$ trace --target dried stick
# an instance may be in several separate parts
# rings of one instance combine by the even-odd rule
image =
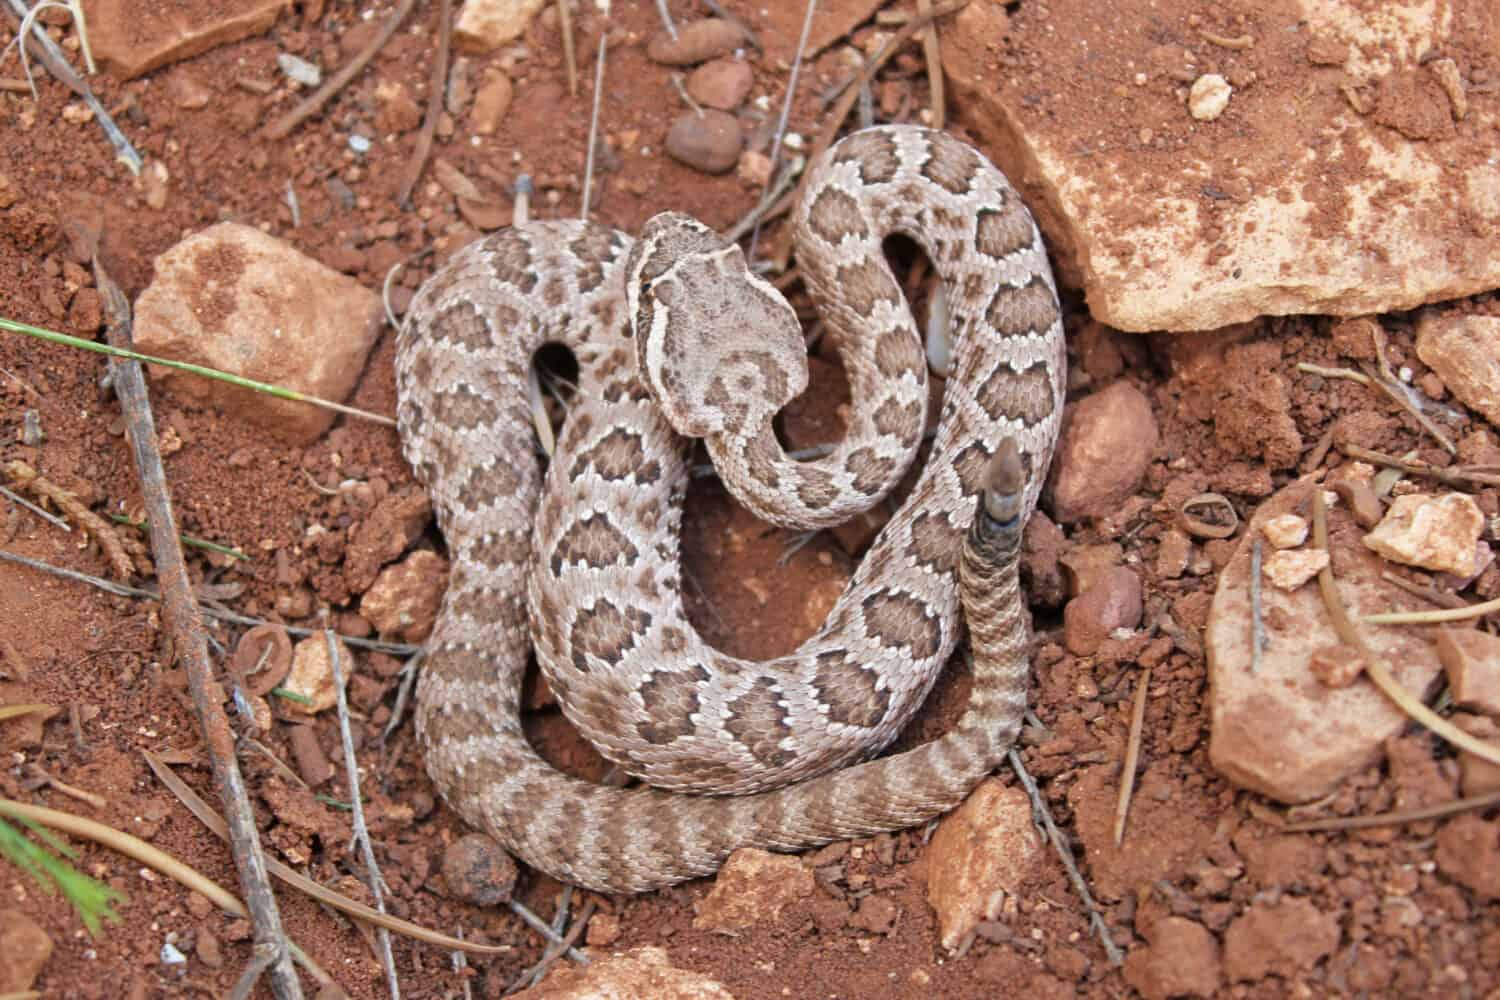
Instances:
[[[409,206],[411,196],[419,180],[432,146],[438,121],[443,109],[443,93],[448,73],[452,29],[451,0],[441,0],[439,15],[440,21],[438,50],[433,66],[428,104],[420,131],[408,164],[406,176],[397,199],[398,206]]]
[[[385,927],[412,938],[441,947],[489,955],[509,953],[512,949],[510,945],[485,945],[469,942],[431,930],[387,914],[381,914],[374,909],[331,890],[270,858],[267,867],[275,877],[312,898],[352,917],[375,926]],[[156,776],[210,832],[222,839],[227,839],[227,828],[224,822],[193,789],[184,783],[158,756],[143,750],[142,755]]]
[[[321,87],[265,130],[264,135],[271,140],[282,140],[307,118],[319,111],[325,103],[353,79],[387,43],[416,5],[416,0],[402,0],[401,4],[385,23],[375,38],[356,56],[332,75]]]
[[[1425,807],[1373,815],[1349,817],[1338,817],[1305,821],[1281,826],[1280,831],[1289,833],[1365,829],[1442,818],[1465,811],[1481,809],[1500,804],[1500,791]]]
[[[1143,730],[1148,688],[1151,678],[1151,667],[1146,667],[1135,696],[1114,826],[1114,842],[1117,848],[1122,843],[1134,787]]]
[[[270,966],[272,991],[281,1000],[300,1000],[302,995],[270,884],[251,806],[235,754],[234,735],[223,709],[211,693],[213,678],[207,644],[186,567],[159,450],[143,373],[138,362],[111,360],[113,383],[127,422],[126,430],[136,465],[149,524],[152,552],[163,593],[163,618],[177,655],[184,663],[190,692],[229,827],[231,848],[254,929],[255,948],[262,953],[275,956]],[[109,341],[119,348],[131,346],[131,313],[126,297],[102,267],[96,254],[93,263],[96,284],[104,303]]]
[[[1483,486],[1500,486],[1500,471],[1489,471],[1489,466],[1449,468],[1440,468],[1427,463],[1409,460],[1352,444],[1341,445],[1340,450],[1348,456],[1417,475],[1431,477],[1447,485],[1458,487],[1466,483]]]
[[[1370,376],[1372,383],[1400,407],[1405,410],[1451,455],[1457,454],[1457,447],[1443,432],[1412,400],[1406,387],[1385,372],[1379,372],[1368,363],[1364,363],[1366,374]]]
[[[51,513],[32,503],[4,486],[0,486],[0,496],[4,496],[12,502],[26,509],[32,513],[67,532],[71,533],[72,527],[66,520]]]
[[[1456,595],[1439,591],[1432,587],[1416,583],[1389,571],[1382,571],[1381,578],[1412,595],[1444,608],[1466,608],[1470,606],[1464,600]]]
[[[550,925],[517,900],[512,899],[507,902],[508,907],[535,931],[554,944],[564,944],[565,939],[552,929]],[[590,958],[571,946],[567,946],[562,953],[583,966],[591,963]]]
[[[1493,764],[1500,765],[1500,746],[1491,745],[1472,736],[1430,710],[1416,697],[1402,687],[1385,665],[1368,646],[1351,622],[1339,596],[1330,558],[1318,575],[1319,588],[1334,628],[1342,642],[1356,649],[1364,655],[1367,674],[1380,690],[1400,709],[1409,716],[1455,746]],[[1314,546],[1329,552],[1326,504],[1322,488],[1314,488],[1312,497]]]
[[[365,881],[372,894],[377,912],[385,914],[384,881],[377,862],[363,811],[357,759],[354,752],[342,666],[336,638],[331,629],[324,629],[324,636],[332,671],[340,736],[350,795],[353,839],[361,853],[365,868]],[[400,1000],[400,988],[391,950],[389,931],[383,927],[377,927],[376,932],[378,948],[392,1000]]]
[[[1040,817],[1043,828],[1059,856],[1071,882],[1082,900],[1090,926],[1099,940],[1111,964],[1117,966],[1123,965],[1124,955],[1115,943],[1086,883],[1078,869],[1066,837],[1057,827],[1035,781],[1026,769],[1018,752],[1013,747],[1008,753],[1008,759],[1030,798],[1034,814]]]
[[[1381,613],[1362,616],[1360,620],[1363,624],[1393,625],[1398,624],[1439,624],[1457,621],[1463,621],[1500,611],[1500,597],[1489,601],[1471,605],[1466,603],[1461,606],[1438,610]]]
[[[936,27],[930,24],[922,32],[922,40],[930,91],[932,119],[931,128],[942,129],[945,124],[945,97],[940,45]],[[919,15],[931,16],[932,0],[917,0],[917,10]]]
[[[87,584],[114,595],[161,602],[161,595],[156,591],[119,584],[99,577],[60,567],[0,550],[0,561],[11,562],[53,575]],[[341,635],[341,639],[347,644],[397,656],[409,656],[420,652],[422,647],[409,644],[395,643]],[[208,606],[200,606],[199,611],[206,616],[228,623],[249,626],[268,624],[266,619],[231,612]],[[305,637],[321,631],[298,626],[284,625],[290,635]]]
[[[563,953],[565,949],[571,949],[586,927],[597,907],[597,901],[591,898],[587,901],[578,917],[574,920],[565,937],[558,943],[549,942],[541,959],[535,964],[522,972],[520,976],[510,985],[502,996],[510,995],[528,984],[534,985],[540,982],[543,976]]]
[[[1249,591],[1252,612],[1251,625],[1251,662],[1250,671],[1252,675],[1258,674],[1265,642],[1265,635],[1262,611],[1262,542],[1258,535],[1252,540]]]
[[[574,32],[568,0],[557,0],[557,4],[562,40],[565,68],[570,96],[577,96],[577,69]],[[604,43],[601,36],[601,48]]]
[[[587,221],[591,200],[591,192],[595,161],[596,144],[598,140],[598,127],[601,103],[602,87],[606,63],[608,32],[603,32],[600,36],[594,83],[594,88],[586,158],[586,165],[580,212],[580,218]]]
[[[134,836],[99,822],[67,812],[0,798],[0,816],[28,821],[100,844],[166,876],[188,889],[201,895],[226,912],[241,918],[250,917],[249,911],[236,896],[179,859]],[[321,984],[333,983],[333,979],[292,941],[291,946],[295,958]]]

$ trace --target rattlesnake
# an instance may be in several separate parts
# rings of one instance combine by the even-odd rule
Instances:
[[[1013,743],[1025,702],[1027,626],[1016,571],[1020,527],[1034,506],[1059,427],[1065,360],[1055,289],[1035,223],[1003,175],[970,147],[938,131],[889,125],[851,134],[817,161],[794,218],[798,262],[851,384],[847,436],[829,457],[801,464],[782,453],[770,420],[808,382],[802,335],[788,304],[701,224],[672,213],[650,220],[638,241],[588,221],[538,222],[494,233],[459,252],[420,289],[397,341],[398,419],[406,456],[431,494],[453,559],[449,589],[428,645],[416,710],[429,773],[454,810],[533,866],[567,881],[605,892],[638,892],[712,872],[739,846],[785,850],[912,825],[956,805]],[[784,526],[824,526],[874,504],[901,480],[923,435],[927,395],[925,360],[910,313],[883,256],[882,241],[893,232],[915,239],[945,282],[955,343],[932,455],[915,488],[876,540],[823,627],[794,653],[760,665],[719,654],[700,639],[682,610],[677,535],[686,480],[684,432],[703,437],[726,484],[749,509]],[[533,638],[539,663],[570,720],[609,758],[657,788],[609,789],[560,774],[533,751],[522,732],[517,698]],[[959,577],[976,666],[969,706],[949,735],[899,755],[839,768],[883,749],[919,705],[961,636]],[[578,387],[549,469],[543,499],[526,398],[530,358],[546,343],[563,343],[578,358]]]

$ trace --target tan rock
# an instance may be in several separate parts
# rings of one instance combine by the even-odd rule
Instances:
[[[83,0],[90,46],[98,64],[121,79],[131,79],[171,63],[197,55],[216,47],[256,35],[268,30],[282,11],[292,7],[288,0],[252,0],[220,5],[164,5],[142,0]]]
[[[385,319],[379,295],[259,230],[235,223],[220,223],[185,239],[156,258],[154,279],[136,300],[135,347],[143,352],[212,367],[341,403],[352,390]],[[307,444],[319,437],[332,423],[336,414],[304,403],[280,399],[159,366],[147,369],[152,380],[182,397],[219,407],[246,421],[266,427],[293,444]]]
[[[644,947],[602,959],[596,958],[589,966],[583,967],[562,963],[539,985],[515,994],[515,1000],[660,1000],[734,1000],[733,996],[722,984],[702,974],[672,967],[665,950],[657,947]]]
[[[1038,864],[1043,844],[1032,822],[1030,799],[1020,787],[1007,787],[993,777],[982,782],[957,809],[942,819],[928,847],[928,899],[938,918],[941,944],[950,951],[959,947],[981,921],[998,918],[1007,893],[1017,893]]]
[[[1102,517],[1115,509],[1138,488],[1158,439],[1157,424],[1148,398],[1129,382],[1119,381],[1067,408],[1062,433],[1051,468],[1048,485],[1053,517],[1060,523],[1073,523],[1087,517]]]
[[[31,990],[53,950],[53,942],[44,930],[19,908],[0,909],[0,994],[24,994]]]
[[[1500,317],[1447,315],[1426,311],[1418,319],[1416,349],[1419,358],[1440,377],[1445,387],[1463,403],[1484,416],[1492,424],[1500,428]]]
[[[1313,651],[1309,658],[1309,668],[1319,681],[1328,687],[1339,688],[1347,687],[1360,677],[1367,669],[1367,661],[1359,650],[1345,644],[1333,644]]]
[[[1408,720],[1372,684],[1360,681],[1342,689],[1328,688],[1308,669],[1311,652],[1338,643],[1317,588],[1305,587],[1290,591],[1262,587],[1262,620],[1267,640],[1255,672],[1251,670],[1250,544],[1243,540],[1220,573],[1204,636],[1209,668],[1211,733],[1209,759],[1231,781],[1284,802],[1305,802],[1331,792],[1345,777],[1380,760],[1383,741],[1400,731]],[[1361,531],[1341,504],[1329,512],[1330,545],[1335,557],[1339,592],[1351,616],[1417,608],[1420,602],[1380,577],[1389,565],[1359,543]],[[1433,645],[1415,629],[1362,629],[1363,638],[1404,688],[1422,697],[1441,670]],[[1252,538],[1266,519],[1296,510],[1317,486],[1306,476],[1261,503],[1244,538]]]
[[[453,28],[455,42],[462,49],[473,52],[490,52],[520,36],[526,30],[532,19],[545,4],[545,0],[465,0]]]
[[[1264,558],[1262,566],[1264,576],[1272,585],[1284,590],[1294,590],[1304,585],[1330,563],[1328,553],[1322,549],[1276,550]]]
[[[478,135],[485,136],[496,134],[512,103],[514,88],[508,76],[498,71],[488,75],[477,92],[471,114],[472,127]]]
[[[1210,121],[1219,117],[1228,106],[1233,89],[1221,74],[1204,74],[1196,79],[1191,86],[1188,97],[1188,109],[1193,118],[1202,121]]]
[[[314,715],[333,707],[337,701],[332,662],[330,658],[326,638],[320,634],[301,640],[294,647],[292,669],[280,686],[300,698],[281,698],[282,705],[289,711],[307,715]],[[336,640],[340,670],[346,683],[355,670],[355,660],[342,640]]]
[[[728,54],[746,41],[744,30],[735,22],[718,18],[705,18],[699,20],[678,24],[675,38],[664,30],[649,42],[647,51],[650,58],[656,62],[674,66],[691,65]]]
[[[688,77],[686,87],[688,94],[701,105],[727,112],[735,110],[744,101],[752,86],[753,78],[749,64],[741,60],[724,58],[713,60],[695,69]]]
[[[743,141],[743,131],[736,117],[721,111],[709,110],[701,114],[690,111],[680,116],[669,129],[665,142],[666,151],[675,159],[702,172],[713,174],[724,173],[734,168],[738,162]]]
[[[1193,554],[1193,545],[1191,537],[1179,528],[1172,527],[1162,534],[1159,544],[1156,563],[1156,572],[1159,577],[1173,579],[1181,577],[1187,570]]]
[[[693,925],[695,929],[732,933],[753,926],[764,926],[773,923],[785,907],[811,895],[815,887],[814,873],[798,858],[751,848],[742,848],[730,855],[716,877],[711,891],[698,905]]]
[[[361,599],[360,612],[381,635],[407,642],[420,643],[430,634],[447,583],[449,563],[440,556],[428,550],[418,550],[400,562],[385,568]]]
[[[1254,41],[1290,37],[1331,39],[1344,51],[1342,79],[1364,90],[1406,68],[1420,78],[1361,115],[1312,59],[1278,62],[1277,92],[1316,95],[1294,116],[1275,100],[1236,100],[1234,152],[1225,154],[1222,121],[1181,126],[1161,122],[1161,101],[1180,92],[1179,74],[1197,72],[1194,62],[1209,57],[1199,41],[1169,65],[1142,59],[1137,83],[1148,99],[1114,101],[1113,140],[1104,140],[1083,105],[1130,82],[1098,79],[1094,54],[1105,48],[1144,53],[1166,51],[1152,19],[1102,19],[1093,0],[1056,0],[1048,5],[1048,23],[1070,26],[1036,51],[1030,72],[997,61],[1010,29],[1004,4],[975,2],[942,23],[944,67],[967,122],[1035,210],[1065,284],[1084,287],[1093,318],[1119,330],[1210,330],[1268,315],[1315,313],[1349,316],[1402,310],[1500,287],[1500,255],[1493,252],[1493,233],[1500,224],[1500,164],[1493,156],[1493,128],[1455,128],[1440,78],[1419,65],[1429,53],[1483,50],[1490,44],[1482,24],[1453,17],[1441,3],[1404,5],[1400,17],[1360,0],[1294,0],[1256,21]],[[1379,115],[1385,104],[1394,113],[1415,105],[1402,97],[1431,89],[1432,120],[1415,142],[1405,121]],[[1055,88],[1039,99],[1039,74],[1049,79],[1094,79],[1093,88]]]
[[[1396,498],[1379,524],[1362,540],[1367,547],[1392,561],[1467,578],[1476,572],[1477,544],[1484,526],[1484,517],[1474,500],[1465,494],[1451,493],[1437,497],[1413,493]]]
[[[1261,529],[1267,541],[1278,549],[1294,548],[1303,544],[1307,540],[1309,525],[1305,519],[1295,514],[1285,514],[1267,520]]]
[[[1222,956],[1217,938],[1199,923],[1183,917],[1169,916],[1154,921],[1144,932],[1149,947],[1131,949],[1126,959],[1123,978],[1148,1000],[1158,1000],[1186,996],[1209,997],[1215,995],[1223,981]]]
[[[1435,644],[1446,674],[1454,702],[1460,706],[1500,717],[1500,638],[1474,629],[1449,627],[1435,630]]]

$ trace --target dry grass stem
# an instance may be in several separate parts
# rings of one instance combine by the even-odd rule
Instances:
[[[922,41],[931,98],[931,128],[942,129],[945,125],[945,97],[940,44],[936,26],[929,23],[922,33]],[[917,0],[917,11],[919,15],[931,18],[932,12],[932,0]]]
[[[507,945],[483,945],[458,939],[378,911],[329,889],[291,869],[273,858],[267,858],[267,868],[275,877],[312,898],[358,920],[395,931],[413,939],[447,949],[489,955],[505,954],[513,950]],[[221,839],[227,838],[227,828],[216,812],[169,768],[158,755],[142,750],[143,756],[155,775],[204,826]]]
[[[434,141],[436,129],[444,107],[444,96],[450,58],[452,30],[452,0],[440,0],[438,45],[430,76],[427,108],[399,190],[397,205],[405,207],[411,205],[411,197],[424,169]]]
[[[1073,856],[1073,850],[1066,837],[1057,827],[1035,781],[1026,769],[1018,751],[1012,747],[1007,758],[1029,796],[1035,817],[1040,817],[1042,826],[1059,857],[1075,890],[1081,899],[1091,928],[1100,942],[1111,964],[1118,967],[1124,963],[1124,954],[1114,941]]]
[[[1280,831],[1290,833],[1353,830],[1395,825],[1441,818],[1472,810],[1485,809],[1500,804],[1500,791],[1425,807],[1366,816],[1340,817],[1303,821],[1282,826]]]
[[[1143,731],[1145,710],[1152,670],[1148,666],[1142,674],[1135,696],[1119,795],[1117,805],[1114,828],[1114,842],[1117,848],[1122,844],[1135,782]]]
[[[224,911],[241,918],[248,918],[250,914],[244,903],[232,893],[173,856],[140,839],[102,823],[61,811],[0,798],[0,816],[25,820],[97,843],[128,857],[175,881],[186,888],[203,896]],[[321,983],[332,983],[331,977],[293,943],[291,947],[297,960]]]
[[[1388,625],[1435,624],[1469,620],[1500,611],[1500,598],[1480,603],[1439,610],[1381,613],[1362,616],[1360,620],[1361,624]]]
[[[266,129],[265,136],[273,140],[283,139],[307,118],[319,111],[325,103],[351,81],[388,42],[416,5],[416,0],[402,0],[401,4],[391,15],[370,43],[330,77],[311,95]]]

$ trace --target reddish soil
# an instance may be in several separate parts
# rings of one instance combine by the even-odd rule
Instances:
[[[1033,709],[1046,728],[1026,731],[1023,753],[1123,949],[1143,950],[1161,917],[1186,916],[1218,935],[1253,907],[1305,900],[1338,926],[1337,948],[1304,961],[1298,920],[1268,921],[1257,947],[1270,973],[1250,971],[1224,995],[1495,995],[1500,983],[1500,905],[1450,877],[1434,857],[1444,823],[1287,837],[1274,830],[1283,810],[1227,785],[1207,761],[1206,669],[1197,640],[1233,541],[1207,543],[1187,574],[1157,576],[1157,551],[1182,499],[1209,488],[1228,494],[1243,514],[1306,465],[1345,462],[1322,438],[1450,464],[1411,417],[1368,388],[1296,372],[1298,361],[1343,366],[1367,349],[1316,317],[1281,319],[1212,334],[1141,338],[1099,328],[1075,291],[1064,292],[1075,391],[1127,377],[1152,399],[1162,435],[1140,493],[1118,517],[1069,529],[1064,548],[1114,542],[1145,582],[1148,624],[1170,615],[1186,639],[1143,632],[1082,658],[1064,651],[1059,607],[1038,607]],[[403,259],[393,298],[398,310],[442,258],[478,235],[429,168],[407,209],[396,196],[419,126],[375,93],[393,85],[421,105],[438,36],[437,4],[422,5],[389,45],[324,111],[278,142],[257,133],[301,99],[276,69],[277,52],[294,52],[332,69],[361,47],[387,14],[333,0],[283,12],[271,30],[123,83],[101,73],[89,82],[141,151],[169,168],[164,202],[120,165],[62,84],[40,79],[40,97],[0,90],[0,316],[100,339],[100,306],[76,232],[102,227],[104,264],[132,299],[150,282],[153,258],[188,233],[225,218],[260,226],[373,288]],[[609,948],[661,944],[676,964],[715,976],[736,996],[978,997],[1028,990],[1044,996],[1124,996],[1132,989],[1095,940],[1061,864],[1050,853],[1030,891],[958,957],[942,953],[925,893],[924,832],[916,829],[835,853],[844,874],[774,922],[731,938],[691,929],[707,880],[637,898],[596,900],[618,931]],[[228,852],[152,777],[139,752],[175,753],[181,775],[213,801],[199,730],[155,604],[105,594],[78,583],[3,564],[0,582],[0,704],[39,700],[65,709],[44,724],[0,723],[0,795],[82,813],[146,839],[229,887],[237,880]],[[237,586],[222,602],[242,613],[310,625],[324,606],[346,632],[362,628],[343,569],[369,504],[316,489],[354,478],[398,494],[415,489],[393,431],[349,419],[305,451],[289,450],[260,430],[158,393],[156,422],[179,445],[165,460],[178,518],[186,533],[242,547],[248,564],[188,551],[194,580]],[[452,900],[437,869],[446,844],[466,832],[427,782],[409,722],[382,744],[399,683],[395,659],[359,653],[355,730],[372,828],[399,916],[515,950],[456,973],[439,949],[394,940],[405,996],[498,995],[542,953],[542,941],[506,909],[478,909]],[[79,841],[79,867],[126,893],[119,923],[90,939],[67,905],[0,860],[0,907],[18,907],[45,928],[56,948],[36,988],[54,997],[226,995],[250,956],[248,926],[121,856]],[[818,623],[809,607],[859,552],[823,535],[778,566],[790,537],[758,526],[707,479],[690,496],[685,546],[695,619],[710,640],[744,656],[788,651]],[[659,153],[669,124],[683,108],[667,68],[647,60],[644,41],[659,29],[653,4],[615,4],[592,217],[629,231],[669,207],[724,230],[752,208],[760,189],[732,174],[710,178]],[[140,515],[140,493],[119,410],[96,356],[9,335],[0,337],[0,464],[22,458],[98,511]],[[573,217],[580,207],[590,88],[569,97],[556,25],[544,14],[523,38],[528,55],[510,68],[516,99],[496,135],[470,136],[466,111],[440,123],[434,151],[502,202],[519,172],[536,178],[535,217]],[[245,746],[241,758],[269,850],[314,878],[360,896],[342,812],[290,791],[264,754]],[[1347,816],[1454,796],[1452,754],[1413,730],[1392,745],[1392,763],[1352,778],[1325,811]],[[279,892],[289,933],[357,998],[387,995],[375,953],[357,928],[293,892]],[[0,545],[10,553],[107,576],[99,548],[3,500]],[[760,33],[768,54],[751,54],[755,86],[778,109],[801,20],[801,5],[728,3]],[[1140,663],[1153,664],[1134,813],[1122,848],[1109,835]],[[877,114],[913,116],[929,99],[920,45],[895,58],[875,87]],[[786,433],[799,441],[838,433],[839,371],[825,364]],[[1006,51],[1019,67],[1045,66],[1062,33],[1039,5],[1021,4]],[[809,138],[823,125],[821,95],[847,71],[831,49],[805,69],[790,127]],[[530,718],[539,741],[563,766],[597,776],[600,763],[551,708]],[[967,684],[956,663],[902,744],[939,734],[961,711]],[[391,335],[372,355],[351,404],[392,414]],[[1494,430],[1459,410],[1447,427],[1468,462],[1496,462]],[[1413,351],[1412,316],[1385,316],[1393,364],[1427,375]],[[560,886],[523,871],[517,895],[543,916],[554,913]],[[1111,11],[1098,30],[1127,17],[1183,25],[1191,2],[1163,0],[1148,14]],[[894,903],[894,923],[874,928],[855,911],[870,894]],[[281,708],[264,746],[289,762],[290,715]],[[98,808],[43,787],[35,768],[106,801]],[[1104,100],[1086,113],[1128,136],[1140,128]],[[585,4],[578,51],[594,53],[601,23]],[[340,759],[332,713],[312,724],[329,758]],[[751,148],[768,148],[774,110],[749,127]],[[501,57],[469,56],[471,89]],[[22,415],[35,410],[46,440],[27,444]],[[1466,597],[1500,593],[1493,567]],[[213,625],[209,634],[231,649],[241,630]],[[184,108],[181,93],[207,88],[206,107]],[[362,158],[349,150],[351,132],[376,140]],[[1500,316],[1493,294],[1461,308]],[[1500,507],[1493,487],[1475,496],[1491,518]],[[162,963],[167,941],[189,956],[184,965]],[[343,799],[342,766],[321,790]],[[298,193],[300,226],[286,203],[288,183]],[[305,544],[314,524],[335,540]],[[183,8],[215,8],[219,0],[183,0]],[[949,127],[965,134],[963,105]],[[434,530],[417,547],[442,548]]]

